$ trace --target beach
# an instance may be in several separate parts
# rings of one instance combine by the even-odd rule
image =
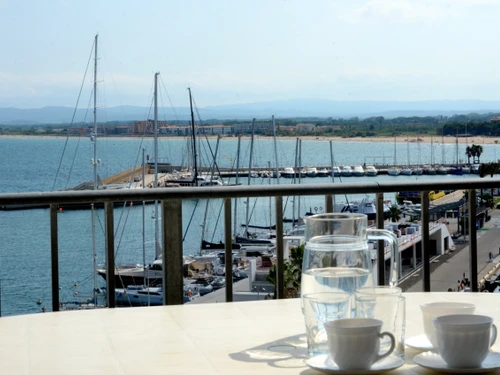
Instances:
[[[393,137],[394,136],[353,137],[325,136],[313,136],[307,135],[285,136],[277,135],[278,140],[295,140],[298,138],[309,141],[322,141],[345,142],[365,142],[388,143],[395,141],[399,143],[407,142],[414,143],[433,143],[438,144],[442,143],[447,144],[455,144],[457,140],[459,144],[473,144],[480,145],[500,143],[500,137],[478,136],[465,137],[443,136],[430,136],[426,135],[412,136],[405,135]],[[66,136],[48,135],[12,135],[0,134],[0,138],[38,139],[57,139],[66,138]],[[141,139],[141,136],[100,136],[99,139],[118,139],[122,140],[129,139]],[[159,140],[179,139],[186,138],[182,136],[175,137],[159,135]],[[272,136],[255,135],[254,139],[272,139]],[[222,135],[222,138],[227,138],[232,139],[238,136],[234,134]],[[210,139],[216,139],[218,135],[202,135]],[[250,139],[250,135],[243,135],[241,139],[246,140]],[[145,137],[145,139],[153,139],[152,134]],[[78,138],[78,136],[72,136],[69,138]]]

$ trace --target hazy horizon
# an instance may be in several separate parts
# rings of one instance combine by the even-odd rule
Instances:
[[[160,105],[180,107],[188,104],[187,87],[191,87],[197,106],[203,107],[246,104],[295,99],[312,99],[342,101],[390,101],[406,102],[442,100],[499,101],[500,77],[497,73],[500,51],[494,47],[500,35],[496,17],[500,9],[500,1],[490,0],[355,0],[348,2],[333,0],[319,0],[312,2],[297,0],[237,2],[229,0],[174,2],[155,1],[140,3],[130,0],[90,1],[82,2],[25,0],[20,2],[0,0],[0,26],[4,55],[0,62],[0,108],[40,108],[50,106],[75,107],[95,34],[99,33],[98,72],[98,106],[109,107],[124,105],[150,107],[154,73],[160,71]],[[88,75],[80,103],[85,107],[90,100],[93,66],[91,60]]]

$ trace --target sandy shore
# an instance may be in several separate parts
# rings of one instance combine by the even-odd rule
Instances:
[[[327,141],[346,142],[386,142],[384,143],[394,142],[394,137],[355,137],[351,138],[333,137],[316,137],[307,136],[299,138],[307,140]],[[435,144],[442,143],[456,143],[456,138],[452,136],[439,137],[423,136],[418,137],[414,136],[400,136],[396,138],[396,142],[408,142],[417,143],[415,142],[429,143],[434,142]],[[500,137],[474,136],[476,137],[458,138],[458,143],[463,144],[475,144],[479,145],[500,143]],[[280,140],[295,140],[297,137],[279,137]]]
[[[394,142],[394,137],[358,137],[346,138],[340,137],[308,136],[278,136],[278,140],[296,140],[297,137],[303,140],[316,141],[352,142],[378,142],[383,143]],[[432,140],[435,144],[444,143],[448,144],[456,142],[456,138],[452,136],[447,136],[443,137],[437,136],[434,137],[422,135],[418,137],[414,136],[404,136],[396,137],[396,142],[408,142],[417,143],[415,142],[430,143]],[[463,144],[474,144],[479,145],[500,143],[500,137],[475,136],[464,138],[458,138],[458,143]],[[0,135],[0,138],[35,139],[62,139],[66,138],[65,136],[43,135],[34,135],[30,136],[24,135]],[[118,139],[122,140],[131,139],[139,139],[142,137],[126,136],[119,137],[115,136],[109,137],[100,137],[107,139]],[[170,137],[160,136],[159,140],[174,139],[178,139],[182,137]],[[255,137],[257,139],[269,139],[273,137],[260,135]],[[233,138],[237,137],[233,135],[225,135],[222,139]],[[216,135],[207,137],[213,139],[217,139]],[[242,136],[242,139],[249,139],[249,136]],[[145,138],[151,138],[151,136]]]

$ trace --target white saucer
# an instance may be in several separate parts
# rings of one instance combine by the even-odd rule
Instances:
[[[411,337],[407,339],[405,339],[405,344],[409,347],[418,350],[425,351],[429,351],[436,350],[428,339],[425,334],[421,334],[421,335]]]
[[[414,362],[420,366],[429,369],[445,373],[455,373],[453,374],[461,373],[465,374],[484,373],[494,371],[500,368],[500,353],[496,352],[490,352],[480,367],[476,368],[470,368],[466,369],[460,368],[450,368],[438,353],[431,352],[425,352],[417,355],[413,358]]]
[[[306,360],[306,364],[310,367],[324,373],[333,374],[356,374],[358,375],[367,374],[371,375],[388,371],[398,368],[404,364],[404,360],[400,358],[392,356],[389,356],[372,365],[371,369],[355,371],[351,370],[340,370],[338,367],[328,354],[321,355],[312,357]]]

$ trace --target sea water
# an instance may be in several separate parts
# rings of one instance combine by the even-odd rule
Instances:
[[[44,305],[50,310],[51,302],[50,241],[50,213],[48,209],[20,211],[0,211],[0,236],[2,243],[0,250],[0,315],[4,316],[39,312]],[[60,190],[93,179],[93,170],[89,160],[93,156],[92,143],[85,138],[71,137],[66,146],[66,138],[19,137],[13,138],[0,137],[0,151],[7,156],[4,163],[0,163],[0,192],[7,193]],[[59,266],[60,300],[66,301],[91,295],[93,288],[92,232],[90,211],[66,211],[59,214]],[[116,210],[115,215],[117,264],[142,263],[143,256],[142,233],[146,232],[146,261],[153,262],[155,254],[154,238],[153,206],[149,204],[146,208],[146,231],[142,224],[142,207],[138,206]],[[205,230],[205,238],[213,242],[223,240],[223,226],[220,222],[221,200],[212,201],[206,216],[204,201],[184,200],[183,205],[183,231],[185,239],[183,245],[185,255],[197,254],[199,250],[201,224]],[[153,140],[136,138],[108,138],[99,139],[98,159],[102,159],[98,175],[102,178],[141,165],[141,149],[145,148],[147,154],[153,155]],[[359,164],[375,162],[392,163],[393,142],[332,142],[336,164]],[[302,140],[302,162],[308,165],[330,165],[330,143],[318,140]],[[160,160],[182,166],[186,140],[179,138],[159,139]],[[256,167],[267,167],[270,160],[274,160],[273,139],[264,137],[255,141],[252,164]],[[377,181],[431,180],[480,178],[476,175],[399,177],[381,175],[374,177],[356,177],[356,182]],[[324,281],[316,281],[314,276],[304,275],[303,288],[311,290],[331,290],[340,285],[346,290],[345,281],[340,281],[343,276],[320,277]],[[217,165],[230,168],[234,164],[238,141],[234,138],[223,138],[220,143]],[[250,200],[252,209],[251,224],[269,225],[269,198]],[[295,140],[278,140],[279,166],[295,165]],[[300,199],[301,217],[306,210],[316,213],[324,213],[324,196],[305,196]],[[98,210],[98,264],[105,262],[104,210]],[[251,180],[251,185],[292,184],[294,179],[266,179],[256,178]],[[241,140],[240,166],[249,164],[250,140]],[[240,224],[244,222],[246,205],[240,199],[237,214],[238,232],[242,230]],[[331,182],[330,178],[302,178],[301,183],[308,184]],[[484,160],[494,160],[493,145],[484,145]],[[429,144],[418,144],[422,149],[422,163],[430,163],[424,157],[431,154]],[[291,200],[284,206],[285,217],[293,217]],[[446,144],[447,154],[454,154],[454,144]],[[417,147],[417,143],[410,143],[411,155],[418,155],[412,148]],[[402,143],[397,145],[407,154],[407,145]],[[336,178],[334,182],[339,184],[350,179]],[[373,157],[385,153],[389,155],[386,159]],[[209,140],[214,149],[217,140],[213,138]],[[349,195],[348,200],[364,198]],[[104,281],[98,278],[99,286],[105,286]],[[66,150],[67,159],[60,156]],[[239,179],[246,185],[248,179]],[[394,194],[385,197],[394,199]],[[317,265],[318,269],[327,267]],[[362,273],[366,269],[360,266]]]

